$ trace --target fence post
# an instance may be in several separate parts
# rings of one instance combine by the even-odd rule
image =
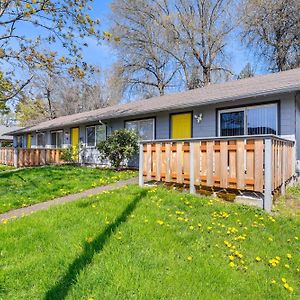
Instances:
[[[264,199],[263,206],[265,211],[270,212],[271,212],[272,206],[273,197],[272,196],[272,139],[268,138],[269,139],[265,139],[265,149],[264,158],[265,164],[264,185]]]
[[[144,146],[141,142],[139,145],[139,186],[143,187],[144,185],[144,178],[143,174],[144,164],[144,154],[143,152]]]
[[[194,160],[194,143],[192,142],[191,141],[189,145],[190,147],[190,179],[190,192],[191,194],[195,194],[196,193],[195,186],[195,177]]]

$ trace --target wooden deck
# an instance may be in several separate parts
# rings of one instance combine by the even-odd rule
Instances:
[[[178,140],[168,140],[145,142],[141,143],[140,154],[140,183],[147,181],[161,181],[171,183],[192,185],[192,190],[196,186],[215,187],[226,189],[233,189],[263,193],[268,189],[272,192],[286,183],[295,173],[295,151],[294,142],[274,136],[244,136],[242,137],[236,137]]]

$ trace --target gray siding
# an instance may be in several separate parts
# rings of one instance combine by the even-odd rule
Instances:
[[[298,141],[300,145],[300,96],[298,96],[297,105],[296,105],[294,92],[289,94],[279,95],[270,97],[260,97],[210,105],[206,105],[190,108],[183,110],[178,110],[166,111],[149,114],[139,115],[134,117],[114,119],[104,122],[107,126],[107,131],[108,135],[115,130],[124,128],[124,123],[126,120],[130,120],[155,117],[156,121],[156,130],[155,135],[156,139],[170,139],[170,114],[191,111],[193,112],[193,137],[197,138],[217,136],[217,110],[221,109],[265,103],[279,101],[279,134],[284,137],[293,139]],[[94,148],[86,148],[83,153],[82,160],[88,163],[100,163],[98,151]],[[79,125],[80,131],[80,142],[84,149],[85,148],[86,138],[86,128],[89,124]],[[64,146],[70,145],[70,128],[64,128]],[[202,120],[199,124],[194,116],[202,113]],[[297,150],[297,159],[300,160],[300,146]],[[32,138],[32,145],[35,146],[35,132]],[[47,144],[50,144],[50,132],[48,132]],[[136,160],[135,158],[132,165],[136,165]]]

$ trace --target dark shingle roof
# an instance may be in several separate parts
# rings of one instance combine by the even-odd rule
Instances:
[[[239,99],[243,99],[251,97],[264,96],[295,91],[300,90],[300,68],[297,69],[271,74],[257,76],[250,78],[232,81],[220,84],[213,84],[205,87],[192,90],[138,101],[125,104],[121,104],[92,111],[61,117],[40,123],[34,126],[28,127],[13,133],[20,133],[59,128],[67,126],[73,126],[90,122],[126,117],[167,110],[192,107],[197,106],[221,102],[232,101]]]

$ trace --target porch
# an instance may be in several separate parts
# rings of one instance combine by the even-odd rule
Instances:
[[[191,193],[195,193],[197,188],[208,187],[225,190],[250,191],[260,195],[263,199],[263,208],[269,212],[272,207],[272,196],[276,190],[280,190],[283,194],[287,182],[292,179],[295,174],[295,142],[272,135],[221,137],[216,137],[201,139],[173,140],[159,140],[140,143],[139,182],[141,186],[146,182],[152,181],[179,184],[179,185],[188,184]]]

